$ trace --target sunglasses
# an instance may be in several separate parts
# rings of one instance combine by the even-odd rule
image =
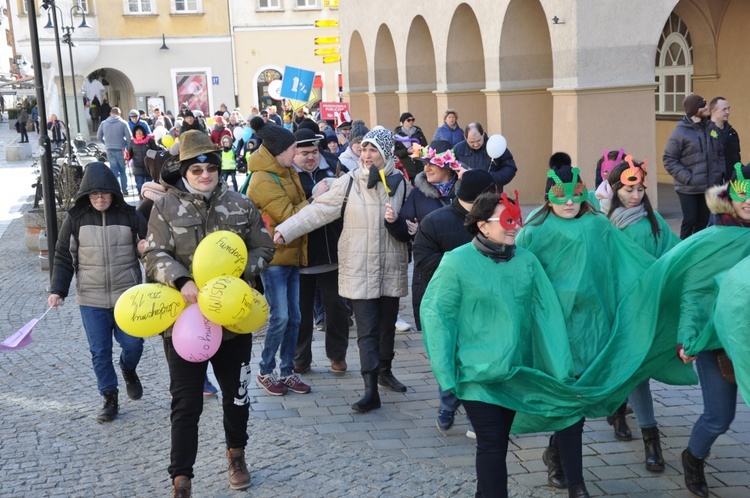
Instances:
[[[404,121],[410,122],[414,122],[415,120],[415,118],[408,118]]]
[[[209,164],[204,168],[197,166],[190,167],[188,170],[189,173],[195,176],[201,176],[206,170],[209,174],[218,172],[220,168],[219,165]]]

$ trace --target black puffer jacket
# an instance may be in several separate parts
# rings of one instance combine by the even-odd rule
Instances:
[[[309,233],[307,249],[308,261],[307,268],[338,263],[338,243],[343,227],[343,220],[340,218]],[[297,170],[302,187],[309,201],[312,202],[312,191],[315,184],[327,178],[335,178],[335,169],[331,168],[323,156],[319,154],[320,162],[317,168],[312,172],[307,172],[299,168]]]
[[[433,185],[428,182],[424,172],[420,172],[414,179],[414,187],[409,194],[402,208],[399,213],[398,219],[393,223],[386,223],[386,226],[394,236],[407,230],[406,224],[406,220],[419,222],[430,213],[440,208],[449,204],[455,197],[457,189],[457,181],[453,186],[447,197],[441,196],[439,190]]]
[[[666,170],[674,179],[675,191],[679,193],[696,195],[703,194],[709,187],[722,184],[726,173],[724,161],[720,157],[719,152],[723,146],[720,136],[716,132],[716,137],[712,137],[710,128],[707,121],[695,122],[687,116],[680,121],[668,140],[663,155],[663,163]]]
[[[74,273],[76,277],[77,302],[81,305],[103,308],[113,308],[120,295],[129,288],[142,282],[141,271],[136,250],[137,237],[146,238],[146,219],[123,199],[117,179],[107,165],[101,161],[87,164],[74,205],[63,222],[56,246],[51,292],[66,298]],[[112,193],[112,203],[105,212],[98,211],[91,205],[89,194],[95,192]]]
[[[153,135],[147,134],[147,130],[138,122],[134,127],[133,138],[130,142],[129,147],[129,152],[130,156],[133,160],[133,174],[137,176],[150,176],[145,164],[146,154],[148,150],[160,150],[153,139]],[[136,143],[135,131],[140,128],[143,132],[145,137],[141,143]]]
[[[463,164],[466,169],[480,169],[489,172],[493,177],[501,193],[504,186],[508,184],[514,177],[517,171],[517,167],[511,152],[508,148],[500,157],[494,160],[490,157],[486,150],[488,137],[485,133],[483,145],[478,149],[472,149],[466,140],[461,142],[455,146],[454,151],[456,158]]]
[[[413,243],[413,254],[415,267],[426,284],[428,283],[437,269],[445,253],[470,242],[473,238],[464,225],[465,218],[468,213],[456,198],[450,205],[441,208],[431,213],[421,221]]]

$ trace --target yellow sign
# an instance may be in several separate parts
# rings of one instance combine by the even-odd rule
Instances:
[[[339,3],[338,0],[324,0],[324,7],[331,8],[337,8]]]
[[[324,56],[323,59],[323,63],[339,63],[341,59],[341,55],[331,55],[329,56]]]
[[[323,28],[335,28],[339,27],[339,20],[335,19],[328,19],[324,20],[316,20],[314,24],[316,26],[314,27]]]
[[[315,45],[324,45],[339,44],[340,42],[340,37],[338,36],[329,36],[327,37],[316,37],[315,40]]]
[[[320,56],[335,55],[340,53],[340,48],[338,47],[331,47],[329,48],[319,48],[315,49],[314,54]]]

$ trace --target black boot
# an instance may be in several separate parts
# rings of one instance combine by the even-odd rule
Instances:
[[[658,427],[653,427],[651,428],[645,428],[641,429],[645,450],[645,458],[646,469],[651,472],[663,472],[665,469],[665,465],[660,444],[660,437]]]
[[[589,498],[590,496],[584,483],[572,486],[568,489],[569,493],[569,498]]]
[[[547,466],[548,474],[548,483],[552,486],[559,489],[564,489],[567,487],[565,478],[561,463],[559,451],[553,440],[553,436],[551,436],[549,446],[544,451],[542,456],[543,462]]]
[[[380,371],[378,379],[378,384],[393,391],[403,393],[407,391],[406,386],[401,383],[396,379],[391,370],[392,360],[384,360],[380,359]]]
[[[380,397],[378,391],[378,373],[364,373],[363,376],[365,387],[365,393],[362,399],[352,405],[353,410],[361,413],[365,413],[381,407]]]
[[[623,403],[617,410],[614,415],[607,417],[607,422],[614,427],[614,434],[616,439],[620,441],[628,441],[632,440],[632,433],[627,424],[626,417],[627,403]]]
[[[118,396],[118,390],[116,389],[112,391],[103,393],[104,403],[102,408],[97,417],[97,421],[100,423],[110,422],[116,417],[119,411]]]
[[[135,369],[129,370],[122,369],[123,378],[125,382],[127,395],[133,400],[137,400],[141,399],[143,392],[142,385],[137,374]]]
[[[704,498],[709,496],[707,484],[704,473],[705,459],[701,459],[694,456],[689,449],[685,449],[682,453],[682,460],[684,471],[685,483],[688,490],[695,495]]]

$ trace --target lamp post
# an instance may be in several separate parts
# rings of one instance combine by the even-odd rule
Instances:
[[[62,42],[68,45],[71,69],[71,76],[74,88],[73,94],[75,110],[77,130],[80,134],[80,122],[79,111],[77,101],[77,92],[73,56],[72,48],[75,46],[72,40],[72,34],[75,30],[73,17],[74,11],[82,13],[82,21],[78,28],[91,28],[86,19],[85,11],[77,0],[70,10],[70,25],[65,25],[59,26],[64,32]],[[56,11],[59,10],[61,18],[63,17],[62,10],[55,5],[54,1],[48,2],[55,9],[48,10],[48,22],[45,28],[54,28],[58,25]],[[61,81],[62,79],[62,65],[60,53],[60,41],[58,31],[56,28],[55,33],[59,63],[61,68]],[[64,85],[62,88],[64,95]]]

